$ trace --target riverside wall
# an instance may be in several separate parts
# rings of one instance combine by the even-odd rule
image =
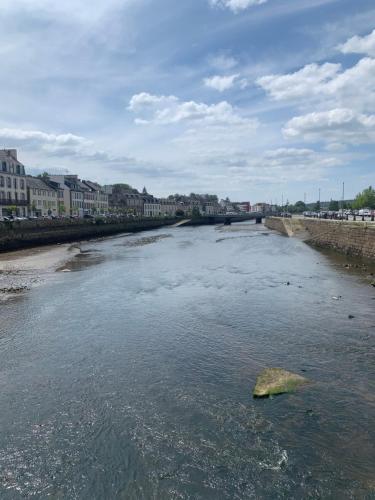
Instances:
[[[295,218],[288,219],[276,217],[268,217],[265,221],[266,227],[277,231],[285,235],[299,237],[309,244],[316,247],[332,249],[344,254],[367,259],[375,260],[375,223],[358,221],[354,222],[319,219]]]
[[[128,232],[134,232],[153,229],[174,224],[178,220],[175,218],[170,218],[166,219],[123,219],[107,220],[106,223],[95,223],[85,220],[49,220],[19,221],[0,223],[0,252],[35,246],[57,243],[70,242]]]

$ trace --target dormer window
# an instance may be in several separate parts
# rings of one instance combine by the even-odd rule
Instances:
[[[7,170],[7,165],[5,161],[3,161],[2,164],[2,171],[6,172]]]

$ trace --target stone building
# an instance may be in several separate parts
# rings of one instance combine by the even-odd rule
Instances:
[[[56,216],[59,214],[58,209],[58,190],[43,179],[27,176],[26,181],[28,196],[28,200],[29,214],[35,216]]]
[[[28,203],[27,198],[27,194],[25,168],[23,164],[18,161],[16,149],[5,149],[0,151],[0,217],[12,215],[27,216],[27,207]]]
[[[159,217],[161,214],[161,206],[158,200],[154,199],[153,201],[146,201],[144,204],[144,215],[147,217]]]
[[[77,175],[72,175],[49,175],[49,180],[58,184],[59,188],[59,211],[60,215],[69,215],[82,217],[84,214],[84,190],[90,191],[86,186],[83,188],[82,184]]]
[[[144,216],[144,207],[145,203],[153,203],[154,197],[148,194],[146,188],[144,188],[142,193],[126,184],[115,184],[112,186],[105,186],[106,192],[113,191],[108,195],[109,203],[109,210],[111,211],[139,216]]]
[[[104,214],[108,212],[108,195],[100,185],[94,182],[86,180],[84,180],[81,182],[89,188],[89,193],[85,192],[85,210],[89,210],[87,213],[93,214],[97,213]]]
[[[173,199],[168,198],[166,199],[159,199],[160,209],[161,215],[166,216],[173,216],[173,218],[176,214],[176,211],[180,209],[181,205],[181,204],[177,202]]]

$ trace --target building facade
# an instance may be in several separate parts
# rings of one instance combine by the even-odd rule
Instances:
[[[85,210],[88,210],[88,214],[104,214],[108,213],[108,195],[102,187],[98,184],[94,182],[85,180],[81,182],[88,187],[89,191],[85,193]],[[88,199],[91,200],[87,203]]]
[[[26,181],[25,166],[17,160],[17,149],[5,149],[0,151],[0,217],[7,216],[27,216],[28,212],[27,206],[28,206]]]
[[[144,215],[147,217],[159,217],[161,214],[161,206],[159,202],[155,199],[154,201],[146,201],[144,204]]]
[[[58,208],[58,190],[48,183],[48,181],[44,181],[43,179],[27,176],[26,181],[28,196],[28,207],[29,215],[36,216],[55,216],[59,215]]]
[[[166,216],[175,216],[177,211],[180,207],[180,204],[175,201],[175,200],[167,198],[168,199],[159,199],[160,209],[160,211],[161,215]]]

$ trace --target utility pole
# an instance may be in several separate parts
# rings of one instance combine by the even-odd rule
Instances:
[[[321,210],[321,190],[319,187],[319,194],[318,198],[319,202],[319,213]]]

